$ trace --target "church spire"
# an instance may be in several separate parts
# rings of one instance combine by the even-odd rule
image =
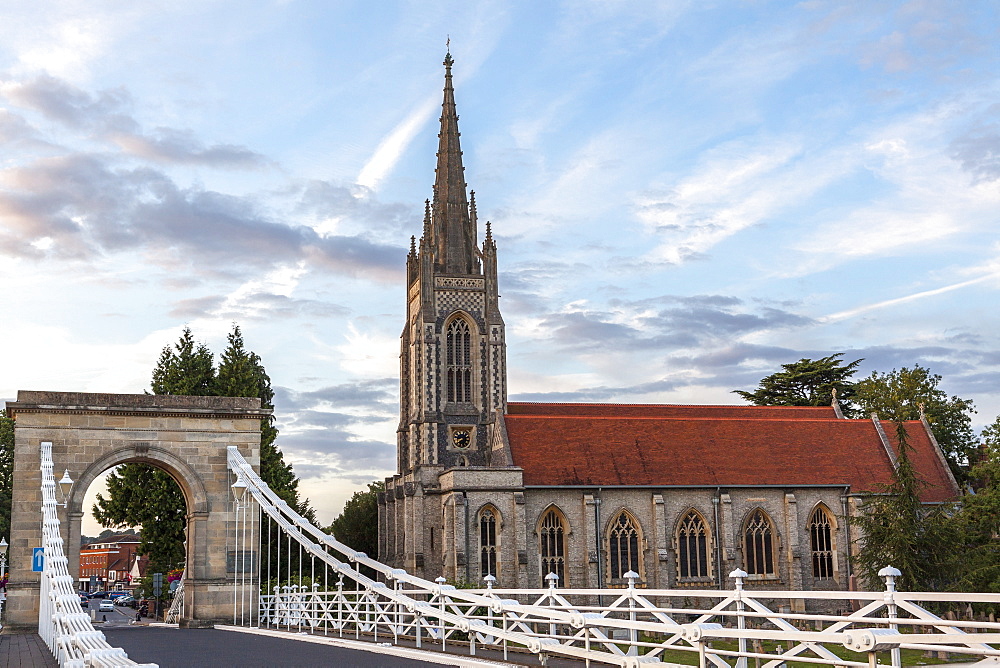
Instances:
[[[458,122],[451,68],[454,61],[449,50],[444,59],[445,79],[434,190],[433,211],[433,236],[436,270],[448,274],[471,274],[480,272],[479,265],[476,255],[476,236],[475,222],[470,218],[459,137]]]

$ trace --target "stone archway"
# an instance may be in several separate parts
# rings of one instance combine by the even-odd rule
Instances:
[[[39,574],[31,572],[31,549],[41,545],[40,516],[40,443],[51,441],[54,467],[59,476],[65,468],[76,482],[65,507],[59,509],[63,537],[71,574],[79,574],[79,548],[84,495],[89,486],[106,468],[129,462],[149,463],[168,472],[179,484],[187,504],[187,571],[184,591],[185,615],[182,626],[206,626],[231,618],[233,578],[227,576],[227,526],[232,519],[229,501],[232,478],[227,466],[227,446],[236,446],[254,468],[259,468],[260,420],[271,412],[260,408],[260,399],[240,398],[18,391],[18,400],[7,404],[8,415],[16,419],[10,550],[10,580],[6,614],[10,626],[37,626]]]

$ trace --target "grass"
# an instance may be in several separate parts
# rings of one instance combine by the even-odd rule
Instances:
[[[954,654],[947,659],[926,656],[922,650],[903,649],[901,656],[903,665],[912,666],[931,665],[973,661],[975,656]],[[659,654],[659,658],[665,662],[693,665],[698,665],[698,653],[694,651],[671,650],[669,649]],[[840,658],[856,662],[867,662],[867,654],[854,652],[839,645],[824,645],[824,647]],[[801,657],[805,660],[785,662],[788,668],[811,668],[828,665],[808,661],[808,657]],[[729,641],[717,640],[710,643],[713,649],[736,651],[739,643],[735,640]],[[764,653],[777,653],[779,643],[772,641],[765,641],[760,644]],[[879,652],[878,657],[879,663],[890,663],[889,652]],[[644,637],[640,639],[645,642],[656,642],[653,638]],[[768,660],[759,659],[761,665]]]

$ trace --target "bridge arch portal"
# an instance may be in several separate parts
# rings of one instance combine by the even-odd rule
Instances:
[[[59,508],[61,528],[71,574],[77,577],[84,496],[91,483],[106,469],[129,462],[150,464],[168,472],[179,484],[187,505],[187,544],[183,626],[208,626],[232,618],[234,580],[227,572],[234,562],[227,536],[232,518],[230,487],[233,480],[227,465],[227,446],[236,446],[252,466],[259,471],[260,423],[271,411],[260,407],[260,399],[236,398],[19,391],[17,401],[7,403],[8,414],[15,419],[14,481],[10,544],[10,583],[8,587],[7,620],[11,626],[33,627],[38,621],[39,574],[31,571],[32,548],[41,545],[40,443],[50,441],[57,479],[67,469],[75,483],[65,507]]]

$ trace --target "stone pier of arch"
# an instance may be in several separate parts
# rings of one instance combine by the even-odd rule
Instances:
[[[40,574],[31,570],[32,548],[41,546],[40,443],[51,442],[56,480],[67,470],[75,482],[65,507],[58,508],[70,572],[78,583],[80,539],[84,497],[89,486],[102,472],[116,465],[135,462],[153,465],[169,473],[179,484],[187,505],[187,552],[183,627],[206,627],[232,619],[234,579],[226,568],[237,561],[230,558],[226,535],[233,519],[230,488],[233,478],[227,467],[227,446],[236,446],[252,466],[259,471],[260,421],[270,415],[257,398],[247,398],[19,391],[16,402],[7,402],[7,414],[15,419],[15,433],[8,594],[5,613],[10,628],[38,627]]]

